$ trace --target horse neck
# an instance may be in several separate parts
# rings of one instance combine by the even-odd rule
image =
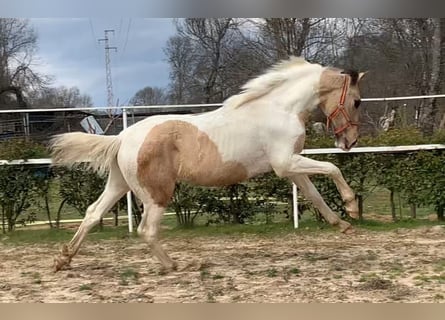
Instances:
[[[298,69],[289,76],[289,80],[287,80],[281,85],[274,89],[264,97],[269,102],[266,107],[272,109],[272,111],[284,112],[291,115],[295,115],[305,113],[310,113],[315,109],[319,102],[318,88],[322,69],[319,65],[307,65],[309,66]]]

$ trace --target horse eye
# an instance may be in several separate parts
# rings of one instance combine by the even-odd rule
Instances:
[[[354,100],[354,105],[357,109],[360,105],[361,103],[361,101],[359,98],[358,100]]]

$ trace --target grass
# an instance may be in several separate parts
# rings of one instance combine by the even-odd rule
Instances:
[[[278,273],[278,270],[274,268],[271,268],[266,271],[268,277],[277,277]]]
[[[130,281],[137,283],[139,278],[139,273],[131,268],[125,268],[120,274],[120,280],[119,284],[122,285],[129,285]]]
[[[32,230],[20,229],[0,236],[0,240],[4,243],[17,244],[47,243],[67,242],[73,237],[75,230],[63,229],[40,229]],[[92,241],[112,239],[124,239],[132,237],[136,237],[136,235],[129,235],[126,227],[124,226],[115,228],[111,227],[104,227],[102,231],[93,231],[88,234],[88,240]]]
[[[289,270],[289,271],[291,274],[298,275],[301,273],[300,269],[299,269],[295,267]]]
[[[372,273],[368,274],[362,275],[358,281],[361,282],[360,289],[365,290],[386,290],[392,287],[394,285],[393,284],[390,280],[382,278],[382,277],[374,273]]]
[[[53,179],[50,185],[49,192],[48,190],[49,196],[49,206],[51,215],[53,220],[55,220],[59,207],[62,201],[62,199],[58,192],[59,188],[59,182],[57,179]],[[45,207],[45,203],[43,198],[37,200],[37,205],[31,209],[36,213],[36,221],[48,221],[47,214]],[[62,219],[77,219],[82,217],[77,210],[69,205],[65,204],[62,210]]]
[[[443,258],[438,260],[433,264],[435,265],[434,270],[436,272],[440,272],[445,271],[445,259]]]
[[[428,219],[405,219],[394,222],[387,222],[375,220],[371,220],[357,221],[353,222],[353,225],[359,228],[375,231],[390,231],[402,228],[411,229],[417,228],[419,227],[426,226],[445,225],[444,221],[440,222],[427,220]]]
[[[199,225],[193,228],[183,228],[175,226],[176,222],[174,217],[165,217],[161,237],[167,238],[215,237],[253,235],[268,237],[282,236],[292,234],[338,232],[337,229],[329,225],[309,219],[302,219],[299,229],[294,229],[292,223],[286,222],[267,224],[221,225],[215,225],[207,226]],[[74,234],[75,229],[21,229],[5,234],[0,234],[0,241],[5,244],[57,243],[66,242],[70,240]],[[445,225],[445,222],[436,222],[423,219],[414,220],[408,219],[395,222],[386,222],[371,220],[365,220],[361,222],[352,222],[357,229],[375,231],[389,231],[404,228],[412,229],[426,226]],[[128,239],[133,239],[138,238],[136,232],[129,234],[126,224],[117,227],[105,226],[100,232],[97,228],[88,234],[88,241]],[[442,262],[438,265],[442,267]]]
[[[415,276],[414,278],[415,280],[419,280],[421,282],[419,282],[420,284],[424,282],[437,282],[441,284],[444,284],[445,282],[445,273],[442,273],[438,275],[427,275],[423,274]]]
[[[32,279],[32,283],[37,284],[41,284],[41,276],[39,272],[22,272],[21,275],[25,277],[30,277]]]
[[[364,216],[366,217],[367,214],[375,214],[390,217],[391,213],[390,202],[389,203],[390,194],[389,190],[382,187],[377,187],[365,198],[364,205]],[[396,210],[396,214],[399,219],[405,219],[411,215],[410,206],[403,199],[399,199],[399,196],[396,192],[395,198]],[[417,217],[421,219],[426,217],[430,214],[435,212],[433,208],[429,206],[423,206],[417,208]]]
[[[201,270],[200,273],[200,280],[203,281],[206,279],[210,276],[210,272],[206,270]]]
[[[91,291],[92,289],[92,285],[90,284],[83,284],[79,287],[79,291]]]

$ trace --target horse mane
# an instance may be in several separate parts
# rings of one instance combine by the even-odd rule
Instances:
[[[288,73],[289,69],[309,64],[304,58],[298,57],[291,57],[287,60],[284,60],[275,64],[263,74],[255,78],[250,80],[241,87],[242,91],[238,94],[227,99],[224,104],[233,109],[237,108],[248,102],[258,98],[266,94],[289,78],[288,77]]]

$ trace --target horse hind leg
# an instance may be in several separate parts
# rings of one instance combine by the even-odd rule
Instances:
[[[117,164],[113,164],[111,167],[108,179],[104,191],[96,201],[88,207],[84,218],[76,233],[68,244],[63,246],[61,251],[54,261],[54,271],[56,272],[63,268],[64,266],[69,265],[72,259],[78,251],[82,242],[87,234],[113,206],[129,189],[129,188],[123,177]]]
[[[160,224],[162,218],[165,211],[165,206],[155,204],[151,199],[144,201],[144,211],[142,219],[140,224],[137,230],[142,239],[147,242],[150,248],[152,253],[161,263],[165,271],[176,270],[177,268],[177,263],[173,260],[170,257],[164,250],[159,240],[159,236]]]

